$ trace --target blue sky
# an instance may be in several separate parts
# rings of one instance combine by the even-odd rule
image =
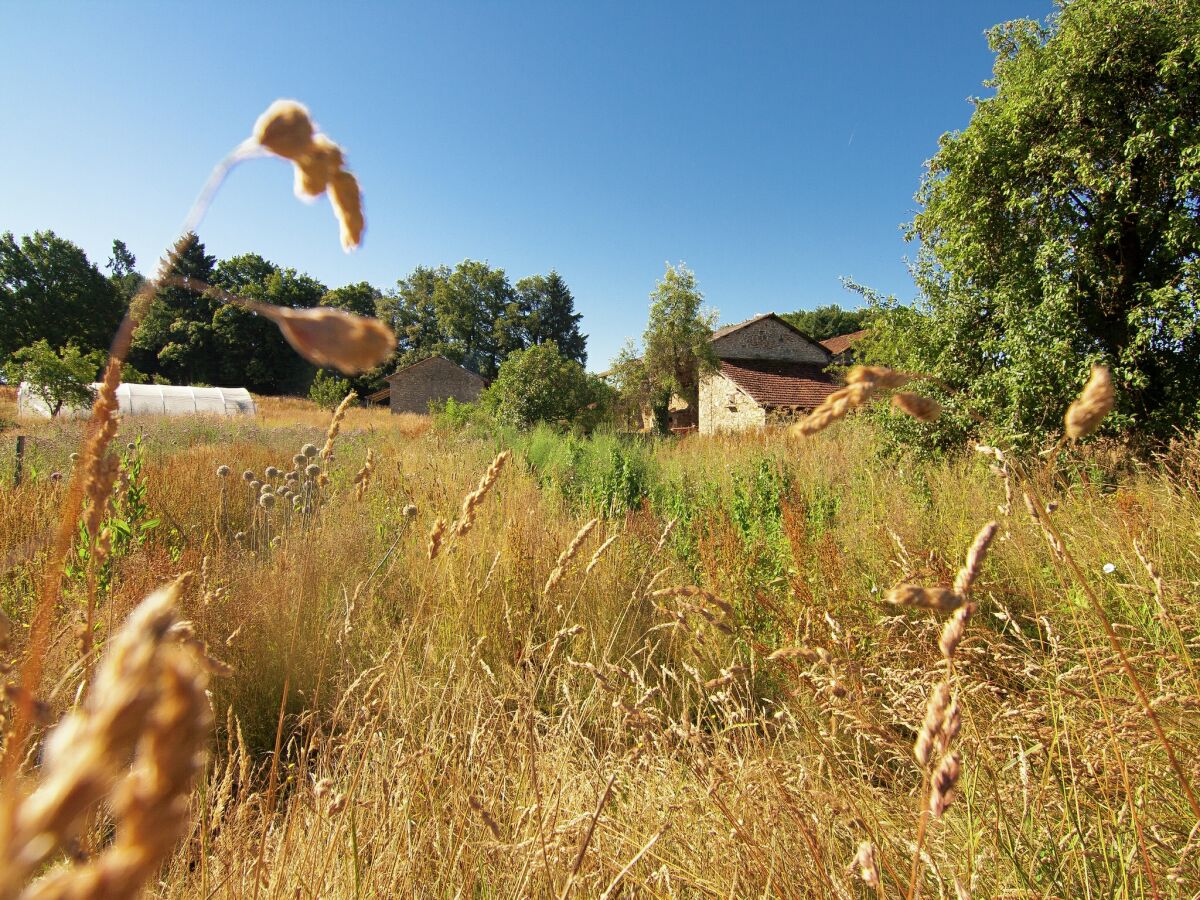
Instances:
[[[343,256],[327,201],[306,207],[291,196],[291,170],[280,160],[255,160],[234,170],[199,231],[210,252],[222,257],[252,251],[336,285],[366,279],[386,289],[415,266],[484,258],[516,278],[556,268],[573,289],[589,340],[589,368],[602,370],[624,339],[644,329],[648,297],[666,262],[686,261],[724,323],[761,313],[857,301],[838,282],[844,274],[907,300],[914,296],[900,225],[911,217],[922,167],[943,132],[964,127],[992,64],[983,33],[989,25],[1017,17],[1045,18],[1051,0],[944,0],[908,3],[582,3],[64,3],[0,0],[0,113],[7,128],[0,144],[0,230],[54,229],[103,265],[114,237],[126,240],[146,272],[173,236],[212,165],[248,133],[257,115],[277,96],[305,101],[324,130],[344,147],[365,191],[368,231],[361,251]]]

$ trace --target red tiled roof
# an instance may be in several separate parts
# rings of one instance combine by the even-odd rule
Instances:
[[[851,333],[835,336],[819,342],[828,350],[835,355],[841,354],[868,334],[868,329],[862,329]]]
[[[764,407],[793,407],[814,408],[839,387],[819,364],[753,359],[721,359],[720,372]]]

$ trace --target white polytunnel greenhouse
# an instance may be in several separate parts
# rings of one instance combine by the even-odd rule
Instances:
[[[256,415],[255,401],[245,388],[192,387],[184,386],[122,383],[117,389],[118,411],[120,415],[162,415],[171,416],[194,415]],[[46,418],[52,417],[51,407],[25,381],[18,387],[18,413]],[[89,414],[91,408],[79,407],[64,407],[59,413],[59,417],[82,417]],[[100,388],[100,383],[93,383],[93,391]]]

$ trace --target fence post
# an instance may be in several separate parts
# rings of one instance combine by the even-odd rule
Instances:
[[[13,483],[14,487],[19,487],[21,481],[22,475],[23,458],[25,449],[25,435],[16,435],[13,475]]]

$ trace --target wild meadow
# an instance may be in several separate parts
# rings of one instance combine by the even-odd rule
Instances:
[[[880,456],[871,423],[851,417],[808,439],[777,432],[714,438],[571,437],[549,429],[472,433],[382,411],[348,408],[329,442],[330,416],[301,401],[262,401],[257,420],[129,419],[119,423],[120,468],[103,516],[114,538],[103,564],[72,556],[52,628],[33,746],[74,706],[126,618],[144,597],[171,583],[180,616],[165,638],[202,659],[211,727],[193,786],[174,801],[184,839],[155,856],[143,845],[149,893],[160,897],[623,896],[805,897],[1192,896],[1200,882],[1200,827],[1188,796],[1198,779],[1197,595],[1200,447],[1186,441],[1143,463],[1101,446],[1037,460],[970,452],[934,462]],[[13,626],[7,656],[21,660],[67,480],[82,424],[29,424],[23,484],[0,487],[1,603]],[[26,875],[83,871],[135,832],[121,790],[78,819]],[[905,585],[946,590],[955,580],[967,603],[936,609],[899,605]],[[72,791],[46,792],[47,773],[29,802],[69,808]],[[996,523],[985,557],[967,555],[986,523]],[[35,887],[22,896],[102,896]],[[1026,492],[1046,511],[1048,529],[1026,509]]]

